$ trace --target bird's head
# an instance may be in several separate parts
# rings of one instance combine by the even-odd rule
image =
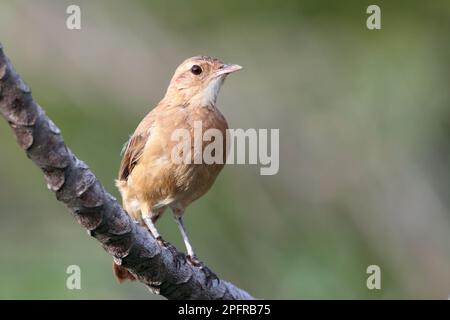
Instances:
[[[217,59],[206,56],[197,56],[184,60],[176,70],[167,90],[166,97],[179,103],[195,103],[201,105],[214,105],[220,88],[228,74],[242,69],[241,66],[234,64],[226,64]]]

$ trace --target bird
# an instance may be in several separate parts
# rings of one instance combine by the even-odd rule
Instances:
[[[183,217],[186,207],[206,193],[212,186],[226,161],[209,164],[204,162],[186,161],[181,162],[173,161],[173,151],[178,143],[171,138],[175,129],[184,129],[193,137],[195,123],[201,123],[203,130],[216,129],[225,137],[228,126],[226,119],[216,106],[216,102],[219,91],[226,77],[230,74],[242,69],[240,65],[223,63],[219,59],[203,55],[199,55],[184,60],[177,68],[162,99],[142,120],[124,146],[116,185],[120,192],[124,209],[133,220],[145,227],[161,245],[168,246],[167,242],[163,240],[155,225],[166,209],[170,207],[186,247],[188,261],[196,266],[203,265],[196,256],[184,224]],[[119,283],[127,279],[134,280],[134,276],[125,268],[113,262],[113,271]],[[221,143],[224,160],[226,157],[226,144],[225,139]],[[195,156],[195,149],[184,157],[191,159]],[[208,142],[202,141],[203,146]]]

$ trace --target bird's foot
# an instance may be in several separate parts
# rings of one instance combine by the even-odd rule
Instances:
[[[178,250],[173,245],[166,241],[160,236],[156,238],[157,242],[163,247],[169,249],[167,250],[171,251],[173,257],[173,261],[176,266],[177,270],[181,266],[181,262],[185,263],[186,261],[186,256],[182,253],[178,252]]]
[[[193,256],[189,255],[186,256],[187,260],[192,266],[200,268],[200,269],[204,274],[206,279],[206,283],[209,288],[211,286],[213,281],[216,280],[220,283],[220,280],[217,275],[213,272],[201,261],[194,255]]]

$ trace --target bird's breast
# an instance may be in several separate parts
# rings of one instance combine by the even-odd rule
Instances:
[[[171,199],[178,202],[184,207],[208,191],[223,167],[226,157],[226,130],[228,126],[224,116],[215,108],[200,107],[196,108],[183,107],[176,112],[162,113],[155,119],[152,131],[145,146],[142,158],[132,173],[132,181],[137,187],[138,192],[144,193],[145,198],[154,204]],[[205,151],[211,143],[215,143],[216,149],[213,153],[222,152],[221,160],[216,163],[205,162],[203,157]],[[214,139],[221,139],[218,141],[211,141],[211,139],[204,139],[204,134],[210,129],[215,129],[216,135]],[[184,161],[175,161],[174,154],[178,153]],[[181,131],[185,134],[173,134]],[[188,147],[182,146],[188,142]]]

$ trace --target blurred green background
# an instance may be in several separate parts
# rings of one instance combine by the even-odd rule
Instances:
[[[227,165],[210,192],[187,209],[186,223],[198,255],[220,276],[262,298],[358,298],[369,299],[406,298],[447,298],[450,294],[450,43],[450,1],[441,1],[161,1],[12,1],[0,0],[0,39],[15,67],[32,89],[34,96],[61,129],[67,144],[96,174],[110,192],[120,199],[113,183],[119,164],[121,147],[143,116],[160,100],[177,65],[190,55],[205,54],[243,65],[245,70],[229,77],[217,101],[232,128],[280,128],[280,172],[274,176],[260,176],[258,166]],[[111,259],[46,188],[42,175],[18,147],[6,122],[0,120],[0,298],[75,299],[154,299],[141,283],[116,284],[111,272]],[[169,212],[157,224],[162,235],[181,249],[185,248]],[[82,29],[76,32],[65,29],[66,7],[72,3],[82,6]],[[366,7],[378,3],[382,13],[382,30],[371,31],[366,28]],[[81,266],[82,290],[66,290],[66,267],[72,264]],[[382,290],[366,289],[366,267],[373,264],[380,265]]]

